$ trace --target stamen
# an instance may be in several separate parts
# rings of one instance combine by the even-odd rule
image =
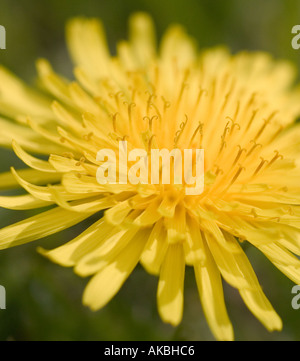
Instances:
[[[282,131],[284,128],[284,126],[280,124],[279,125],[279,129],[278,129],[270,140],[269,143],[273,142]]]
[[[200,87],[199,92],[195,105],[196,107],[199,103],[200,105],[201,98],[202,100],[202,96],[204,93],[207,97],[208,92],[207,90]]]
[[[65,157],[70,159],[74,159],[75,156],[74,155],[72,152],[66,152],[62,154],[62,157]]]
[[[231,117],[228,116],[224,119],[228,119],[232,122],[230,130],[230,135],[232,134],[235,127],[237,127],[238,130],[242,129],[241,128],[239,124],[234,121]]]
[[[94,132],[91,132],[85,135],[83,135],[83,139],[87,141],[89,141],[94,134],[92,133]]]
[[[86,158],[85,157],[81,157],[79,161],[74,165],[79,166],[83,165],[86,160]]]
[[[116,119],[116,118],[119,114],[117,111],[115,114],[111,114],[113,124],[113,128],[115,132],[117,132]]]
[[[185,113],[186,120],[180,124],[180,129],[175,133],[174,142],[175,146],[176,146],[179,140],[180,136],[181,136],[188,121],[188,117]]]
[[[187,81],[186,80],[188,76],[189,72],[187,71],[184,77],[184,79],[181,86],[177,101],[177,105],[178,107],[182,99],[184,91],[188,89],[189,88],[189,84],[185,82]]]
[[[230,128],[228,125],[229,125],[229,123],[228,121],[224,129],[223,134],[221,137],[223,139],[225,139],[227,133],[229,132]]]
[[[226,149],[227,144],[225,140],[223,138],[222,136],[222,141],[221,146],[219,152],[219,156],[220,154],[225,147]]]
[[[137,93],[137,89],[131,86],[129,86],[128,89],[132,92],[131,97],[132,102],[134,102],[136,93]]]
[[[226,105],[227,105],[230,94],[230,91],[225,95],[223,104],[221,108],[221,112],[225,109]]]
[[[237,117],[240,109],[240,103],[241,102],[237,101],[237,105],[236,110],[234,117],[234,119],[235,121]]]
[[[221,193],[222,194],[224,194],[235,182],[236,181],[243,170],[245,170],[247,169],[240,164],[238,164],[238,168],[239,167],[236,173],[233,177],[230,183]]]
[[[146,92],[145,90],[145,94],[149,94],[149,97],[147,101],[147,111],[146,109],[147,115],[149,115],[151,104],[154,102],[152,101],[158,97],[155,94],[151,93],[147,90]]]
[[[253,109],[252,115],[249,121],[245,131],[247,132],[251,126],[256,115],[259,109],[255,109],[254,111]]]
[[[133,102],[129,104],[127,102],[123,102],[124,105],[128,105],[128,115],[129,123],[132,124],[132,108],[136,107],[136,103]]]
[[[265,119],[263,119],[264,123],[263,125],[258,132],[254,138],[255,142],[263,132],[266,127],[269,123],[269,121]]]
[[[162,101],[163,99],[164,105],[164,114],[166,112],[167,108],[169,108],[171,105],[172,104],[163,97],[165,96],[161,96]]]
[[[228,132],[230,131],[229,123],[228,121],[224,129],[223,133],[221,137],[221,146],[219,151],[219,155],[226,146],[226,142],[225,139]]]
[[[118,141],[127,141],[125,140],[130,138],[129,137],[128,135],[124,135],[123,137],[118,136],[116,139]]]
[[[224,98],[224,100],[223,104],[221,108],[221,113],[225,108],[226,106],[230,97],[231,94],[232,96],[232,93],[236,84],[236,81],[233,79],[231,83],[229,91],[227,92]],[[227,74],[224,78],[224,79],[228,78],[228,76]]]
[[[264,123],[263,125],[255,137],[254,140],[257,140],[261,134],[262,134],[266,127],[271,121],[272,119],[278,111],[274,111],[269,117],[268,119],[263,119]]]
[[[247,152],[247,149],[245,148],[243,148],[239,145],[236,146],[239,147],[239,150],[237,155],[232,165],[232,167],[236,165],[243,152]]]
[[[291,206],[289,206],[285,209],[286,208],[282,208],[282,210],[283,212],[288,214],[292,216],[296,215],[295,214]]]
[[[221,175],[225,173],[224,172],[218,165],[215,165],[216,169],[215,175],[218,176],[220,173]]]
[[[115,97],[116,104],[119,109],[120,106],[120,98],[124,96],[124,93],[122,91],[118,91],[115,95],[114,93],[114,99]]]
[[[239,168],[238,170],[231,181],[231,182],[229,186],[233,185],[234,183],[237,179],[243,170],[245,170],[245,166],[244,168],[240,163],[239,166],[238,164]]]
[[[150,154],[152,146],[153,141],[156,136],[154,133],[150,138],[148,142],[148,154]]]
[[[270,167],[277,159],[281,159],[281,161],[284,157],[280,154],[279,153],[276,149],[274,152],[276,153],[274,157],[273,157],[269,163],[266,168]]]
[[[155,115],[150,118],[149,116],[145,116],[144,115],[143,120],[148,120],[149,124],[149,130],[152,132],[153,121],[154,119],[158,120],[160,118],[156,115]]]
[[[190,145],[191,145],[198,131],[200,134],[200,150],[202,147],[203,131],[203,129],[204,123],[199,122],[199,124],[198,126],[195,130],[192,136],[190,141]]]
[[[253,151],[258,147],[262,147],[262,145],[258,143],[257,144],[255,140],[251,140],[250,143],[254,143],[253,144],[252,148],[248,151],[247,156],[247,157],[250,156]]]
[[[257,94],[256,92],[253,92],[246,106],[246,107],[250,107],[254,102],[255,98]]]
[[[162,118],[158,108],[155,104],[156,103],[150,103],[149,106],[149,110],[151,107],[155,109],[156,112],[159,119],[161,120]]]
[[[273,217],[268,219],[270,220],[268,221],[273,221],[273,220],[277,222],[278,224],[281,220],[281,217]]]
[[[253,207],[251,210],[251,216],[252,214],[254,218],[258,218],[258,216],[255,209]]]
[[[156,92],[156,88],[153,83],[149,82],[148,83],[150,86],[152,90],[152,93],[155,94]]]
[[[265,163],[268,163],[268,160],[266,160],[262,157],[260,157],[261,161],[261,162],[255,171],[253,175],[254,176],[258,173]]]

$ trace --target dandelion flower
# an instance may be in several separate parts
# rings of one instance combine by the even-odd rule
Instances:
[[[76,238],[52,250],[38,249],[42,254],[62,266],[73,267],[77,275],[90,278],[83,296],[83,303],[94,310],[100,309],[112,299],[139,263],[150,273],[158,276],[157,305],[162,320],[175,326],[182,320],[185,267],[193,267],[197,286],[204,313],[213,334],[218,340],[233,340],[233,328],[226,310],[222,281],[236,288],[248,308],[268,330],[281,330],[281,320],[266,297],[243,248],[246,243],[258,249],[284,274],[296,283],[300,283],[300,245],[299,176],[300,127],[295,121],[300,114],[299,89],[294,87],[295,72],[291,63],[273,60],[269,54],[242,52],[232,56],[226,48],[219,47],[199,52],[194,42],[179,25],[170,26],[157,49],[152,21],[147,14],[139,13],[131,16],[129,40],[118,43],[115,57],[110,55],[101,22],[95,19],[74,18],[67,25],[67,41],[74,64],[75,80],[71,81],[55,73],[48,61],[41,59],[37,61],[38,89],[30,88],[4,68],[0,68],[1,145],[12,148],[28,168],[0,174],[0,186],[2,190],[20,186],[27,192],[21,196],[0,196],[0,207],[17,210],[42,209],[38,214],[0,230],[0,248],[4,249],[36,240],[63,230],[97,214],[100,218]],[[117,152],[119,140],[126,140],[129,149],[205,149],[204,191],[197,195],[187,195],[181,184],[99,184],[96,175],[101,162],[96,159],[98,151],[105,148]]]

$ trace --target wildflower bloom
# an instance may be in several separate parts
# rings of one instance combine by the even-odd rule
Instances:
[[[138,13],[130,18],[130,39],[118,43],[116,56],[110,56],[101,23],[96,19],[75,18],[67,24],[67,40],[75,66],[75,81],[69,81],[56,73],[45,59],[37,62],[40,90],[29,88],[5,69],[0,68],[1,145],[11,147],[29,168],[0,174],[1,189],[20,186],[27,191],[24,195],[0,197],[0,206],[16,210],[42,208],[39,214],[0,230],[0,249],[30,242],[66,229],[103,210],[105,214],[76,238],[53,250],[40,249],[41,253],[61,265],[73,268],[78,275],[85,277],[92,276],[83,295],[83,303],[95,311],[107,304],[118,291],[139,262],[149,273],[158,275],[157,303],[161,319],[175,326],[180,323],[183,311],[183,291],[186,265],[193,267],[202,306],[210,328],[217,339],[233,340],[233,329],[227,313],[223,294],[222,279],[238,290],[245,304],[269,331],[282,329],[281,320],[265,296],[242,246],[245,242],[257,248],[283,273],[296,283],[300,283],[300,263],[297,257],[300,253],[299,208],[300,201],[299,176],[300,127],[294,122],[300,113],[299,91],[293,87],[294,69],[288,62],[275,61],[266,53],[240,53],[232,56],[224,47],[198,52],[195,43],[180,26],[172,26],[166,32],[157,51],[152,21],[146,14]],[[118,154],[118,142],[126,139],[129,149],[205,149],[204,193],[197,195],[187,195],[182,184],[98,184],[96,177],[98,167],[97,154],[100,149],[112,149]],[[36,154],[47,155],[48,161],[38,158]]]

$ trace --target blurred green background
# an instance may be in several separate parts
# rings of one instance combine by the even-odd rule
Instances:
[[[117,40],[127,38],[127,21],[130,14],[136,11],[147,11],[154,17],[159,39],[170,23],[181,23],[198,42],[200,47],[208,47],[226,43],[233,52],[246,49],[268,51],[277,58],[289,59],[300,66],[300,52],[291,48],[292,26],[300,23],[300,0],[186,0],[182,1],[156,0],[74,0],[70,1],[56,0],[47,1],[29,0],[0,0],[0,24],[5,26],[7,33],[7,50],[0,50],[0,62],[25,80],[33,83],[35,78],[35,60],[40,57],[47,57],[57,71],[68,76],[72,76],[72,69],[64,41],[64,24],[70,17],[78,15],[100,17],[104,23],[112,53]],[[156,304],[157,279],[138,267],[115,298],[103,309],[95,313],[81,305],[81,297],[86,281],[74,275],[71,269],[64,269],[45,259],[36,252],[37,244],[50,249],[71,239],[90,223],[92,219],[62,233],[37,242],[0,252],[0,284],[6,287],[7,297],[7,310],[0,310],[0,340],[213,340],[202,313],[192,271],[187,269],[185,289],[185,309],[182,323],[176,328],[163,324],[157,315]],[[268,333],[243,304],[237,292],[225,284],[225,293],[228,311],[233,323],[237,340],[300,340],[300,310],[293,310],[291,306],[291,289],[293,284],[287,279],[254,249],[249,248],[247,252],[266,294],[284,321],[283,332]],[[0,150],[0,171],[7,171],[11,165],[18,167],[22,165],[10,150]],[[0,209],[1,227],[22,219],[33,213],[9,211]]]

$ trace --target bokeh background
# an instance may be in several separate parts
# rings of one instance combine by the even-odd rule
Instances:
[[[181,23],[198,42],[200,47],[205,48],[225,43],[234,52],[245,49],[267,51],[277,58],[291,59],[299,68],[300,62],[300,52],[291,48],[292,26],[300,23],[300,1],[296,0],[150,0],[53,0],[49,1],[29,0],[0,0],[0,24],[5,26],[7,33],[7,50],[0,50],[0,63],[33,85],[35,80],[35,59],[42,57],[48,58],[57,71],[72,78],[72,69],[65,45],[64,26],[67,19],[77,15],[100,17],[105,26],[111,51],[115,52],[115,42],[127,37],[127,21],[130,14],[137,11],[146,11],[152,15],[156,24],[158,39],[170,23]],[[0,310],[0,340],[173,340],[214,340],[203,316],[192,271],[187,269],[185,289],[185,309],[182,323],[176,328],[166,325],[159,319],[156,308],[156,295],[157,279],[138,267],[115,298],[102,310],[93,312],[81,305],[81,297],[86,281],[74,275],[72,271],[51,263],[36,252],[36,246],[52,248],[71,239],[90,223],[93,219],[64,232],[30,244],[0,252],[0,284],[6,287],[7,297],[7,310]],[[248,248],[247,252],[266,294],[284,321],[283,332],[268,333],[243,304],[237,292],[225,284],[225,293],[228,311],[233,323],[237,340],[300,340],[300,310],[294,310],[291,306],[293,283],[287,279],[254,249]],[[23,165],[10,150],[0,150],[0,171],[7,171],[12,165],[19,169]],[[33,214],[29,212],[8,211],[0,208],[0,228]]]

